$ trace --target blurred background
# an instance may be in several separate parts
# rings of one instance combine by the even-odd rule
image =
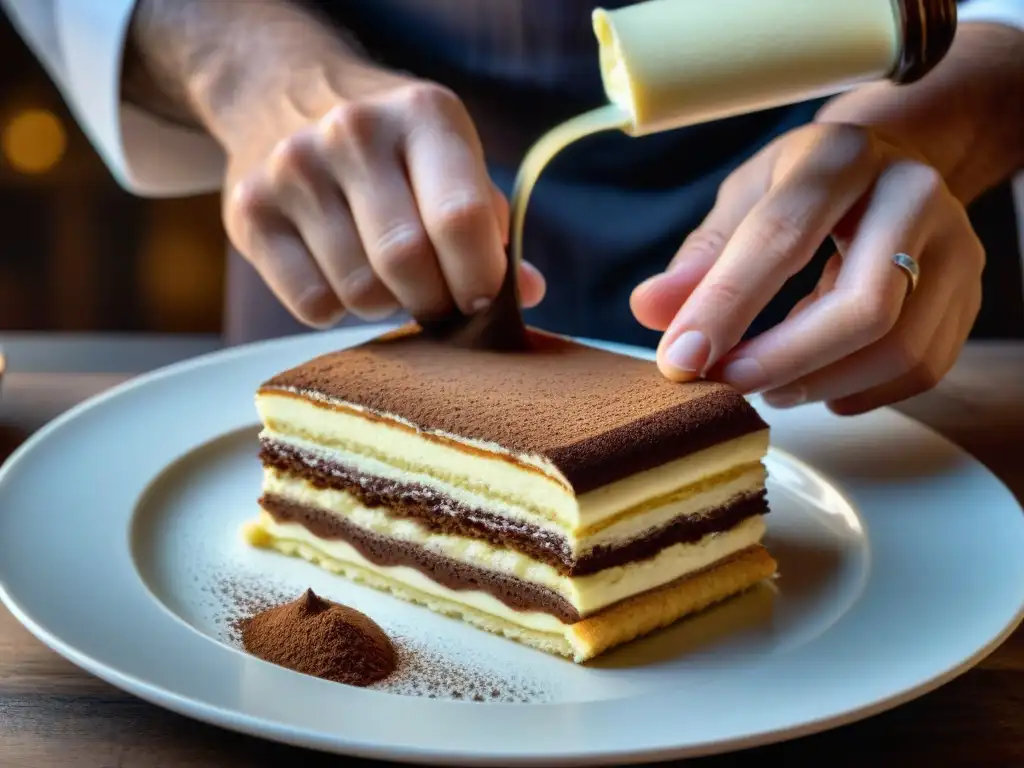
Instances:
[[[219,218],[219,201],[215,195],[178,200],[143,200],[122,192],[78,128],[45,73],[0,12],[0,331],[92,331],[184,333],[219,333],[222,328],[226,239]],[[1009,184],[979,200],[970,213],[990,256],[985,279],[985,304],[973,334],[978,338],[1024,338],[1024,277],[1011,189]]]
[[[170,333],[219,333],[221,328],[225,242],[216,195],[177,200],[141,200],[121,190],[77,126],[42,68],[0,11],[0,331],[46,330],[61,331],[156,331]]]

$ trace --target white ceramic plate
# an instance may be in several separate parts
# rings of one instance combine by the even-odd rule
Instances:
[[[844,421],[817,407],[765,414],[773,426],[768,545],[781,564],[776,589],[762,588],[580,668],[323,573],[306,563],[246,547],[238,527],[254,514],[261,474],[256,458],[254,388],[273,373],[324,351],[364,341],[380,327],[285,339],[217,353],[147,375],[76,408],[33,436],[0,471],[0,585],[4,602],[38,638],[84,669],[151,702],[210,723],[280,741],[359,756],[444,764],[615,763],[720,752],[814,732],[875,713],[928,691],[980,660],[1018,624],[1024,601],[1024,518],[1011,494],[983,467],[940,437],[890,410]],[[295,597],[307,586],[367,612],[397,638],[404,669],[383,691],[347,687],[294,673],[248,656],[234,645],[230,627],[249,599]]]

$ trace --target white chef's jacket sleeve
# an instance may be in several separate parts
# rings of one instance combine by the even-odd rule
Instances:
[[[961,2],[958,9],[958,22],[985,22],[998,23],[1024,30],[1024,0],[969,0]]]
[[[0,6],[57,86],[73,114],[119,183],[126,189],[141,196],[164,197],[194,194],[219,189],[223,179],[224,156],[216,142],[204,133],[176,126],[120,101],[120,81],[125,38],[136,0],[0,0]]]

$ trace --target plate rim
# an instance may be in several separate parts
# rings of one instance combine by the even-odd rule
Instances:
[[[642,762],[709,755],[783,741],[828,730],[887,711],[939,688],[972,668],[1001,645],[1024,620],[1024,594],[1014,619],[986,643],[943,672],[909,688],[870,703],[816,719],[804,720],[789,727],[758,731],[742,737],[726,737],[697,744],[685,744],[669,750],[629,747],[613,751],[564,753],[554,756],[549,752],[484,755],[477,749],[414,747],[377,742],[361,744],[338,736],[300,729],[256,715],[196,699],[154,685],[83,652],[42,625],[8,591],[0,565],[0,599],[33,636],[71,662],[111,684],[149,702],[194,719],[246,734],[298,746],[369,758],[398,760],[406,763],[476,765],[525,765],[529,764],[586,765],[610,764],[623,761]],[[166,377],[212,365],[229,365],[233,359],[259,355],[267,350],[296,344],[294,336],[219,350],[141,374],[73,406],[29,437],[0,468],[0,493],[5,489],[7,477],[53,434],[88,411],[131,390],[142,389]],[[984,473],[987,482],[997,484],[1019,505],[1007,486],[978,460],[933,428],[893,409],[885,409],[941,443]],[[650,359],[652,350],[586,339],[578,340]],[[361,328],[333,332],[338,340],[355,335],[352,330],[367,331]],[[815,464],[794,455],[797,460],[816,471]],[[374,325],[375,335],[393,324]],[[299,338],[310,338],[321,334],[302,334]],[[178,459],[166,459],[165,466]]]
[[[157,688],[133,676],[123,674],[64,643],[25,615],[0,584],[0,600],[31,634],[64,658],[111,685],[154,705],[195,720],[241,734],[301,748],[363,759],[395,761],[403,764],[469,766],[600,766],[629,764],[648,764],[665,761],[700,758],[780,743],[821,733],[882,714],[935,691],[969,671],[998,648],[1020,625],[1023,615],[986,646],[943,675],[935,677],[918,687],[842,714],[808,721],[786,728],[760,732],[737,738],[724,738],[697,745],[651,751],[642,749],[605,750],[598,754],[578,753],[551,758],[548,753],[484,756],[477,753],[460,753],[455,751],[350,743],[338,745],[338,737],[301,732],[258,716],[237,713],[220,706],[196,702],[178,694]],[[335,744],[315,744],[316,740]],[[336,746],[344,746],[344,752],[338,751]]]

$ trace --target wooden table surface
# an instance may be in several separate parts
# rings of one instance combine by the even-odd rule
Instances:
[[[276,745],[195,722],[150,705],[83,672],[39,643],[0,607],[0,766],[37,768],[207,766],[211,768],[337,765],[342,759]],[[1024,627],[977,667],[936,691],[885,714],[829,732],[773,746],[687,763],[702,768],[725,766],[761,766],[768,760],[796,766],[1024,766]],[[952,374],[935,391],[901,405],[899,409],[936,429],[974,454],[1024,500],[1024,343],[970,344]],[[122,378],[91,368],[89,373],[20,372],[12,363],[0,390],[0,460],[34,429],[65,408]],[[105,370],[129,371],[112,360]]]

